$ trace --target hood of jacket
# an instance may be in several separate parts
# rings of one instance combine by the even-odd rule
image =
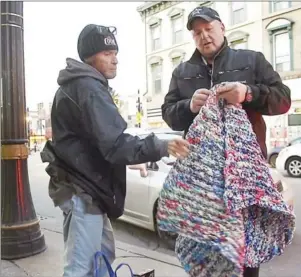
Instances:
[[[66,64],[67,64],[66,68],[60,71],[59,74],[57,81],[60,86],[65,84],[71,81],[72,80],[83,77],[91,77],[98,80],[106,86],[108,86],[108,80],[98,71],[93,67],[85,63],[76,60],[71,58],[67,58],[66,60]]]

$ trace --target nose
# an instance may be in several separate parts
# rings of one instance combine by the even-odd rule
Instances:
[[[118,60],[116,56],[114,57],[113,58],[112,62],[115,66],[116,65],[118,64]]]
[[[202,31],[200,36],[202,40],[206,40],[208,37],[208,32],[205,30]]]

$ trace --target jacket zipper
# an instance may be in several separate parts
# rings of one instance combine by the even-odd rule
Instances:
[[[213,83],[214,69],[214,62],[215,60],[218,56],[223,50],[226,46],[224,44],[223,46],[220,50],[215,56],[212,62],[211,78],[211,88],[213,87]]]

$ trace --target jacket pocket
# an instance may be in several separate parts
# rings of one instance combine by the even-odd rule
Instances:
[[[229,82],[240,82],[246,84],[254,84],[255,80],[255,76],[253,71],[251,67],[250,66],[246,66],[244,67],[227,70],[218,71],[216,74],[215,78],[214,83]]]
[[[185,98],[191,98],[194,93],[197,89],[205,88],[208,89],[208,78],[205,78],[205,76],[199,73],[192,75],[185,75],[183,74],[182,76],[178,77],[178,85],[179,91],[182,97]]]

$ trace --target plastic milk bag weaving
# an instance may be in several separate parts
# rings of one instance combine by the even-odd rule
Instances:
[[[187,158],[177,161],[167,177],[160,195],[157,217],[158,227],[163,231],[178,234],[176,245],[176,253],[186,272],[195,277],[235,277],[242,276],[244,266],[256,267],[282,253],[284,248],[292,241],[295,225],[295,216],[283,199],[272,179],[269,169],[263,157],[253,129],[245,111],[240,107],[232,105],[226,105],[224,100],[217,100],[215,90],[220,84],[211,89],[212,93],[194,120],[186,136],[191,145],[191,152]]]

